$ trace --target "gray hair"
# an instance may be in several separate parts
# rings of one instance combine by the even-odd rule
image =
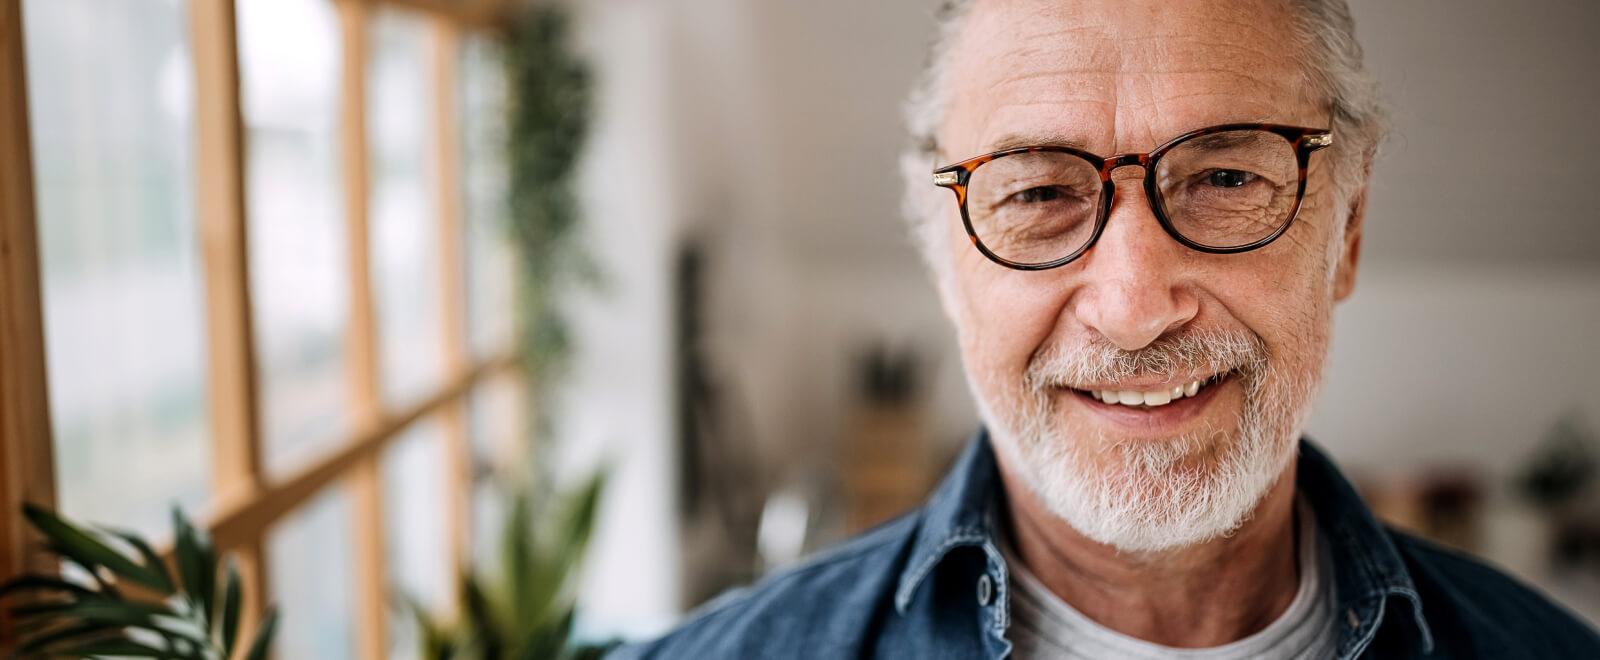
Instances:
[[[1362,49],[1355,37],[1354,22],[1345,0],[1290,0],[1298,19],[1295,37],[1303,59],[1308,83],[1324,98],[1332,113],[1331,128],[1337,139],[1333,147],[1335,192],[1339,200],[1348,200],[1365,181],[1376,150],[1383,137],[1386,119],[1375,80],[1364,67]],[[952,197],[931,184],[931,173],[940,148],[936,136],[944,121],[949,99],[947,74],[950,56],[973,0],[946,0],[935,16],[938,28],[926,66],[906,101],[905,114],[910,140],[900,159],[905,188],[903,211],[909,222],[912,239],[936,276],[942,278],[949,274],[941,224],[935,221]],[[1342,219],[1349,208],[1341,203],[1336,211]]]

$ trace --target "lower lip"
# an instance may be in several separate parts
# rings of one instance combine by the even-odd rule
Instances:
[[[1229,374],[1222,379],[1205,386],[1193,396],[1185,397],[1165,405],[1153,407],[1132,407],[1119,404],[1108,404],[1094,398],[1086,392],[1072,390],[1072,394],[1091,411],[1120,426],[1147,430],[1165,429],[1182,423],[1200,414],[1216,395],[1218,390],[1234,382],[1234,374]]]

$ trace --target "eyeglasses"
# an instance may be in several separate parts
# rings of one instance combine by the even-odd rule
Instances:
[[[1043,270],[1065,265],[1085,253],[1103,233],[1114,196],[1113,170],[1127,165],[1145,168],[1144,189],[1156,218],[1171,237],[1190,248],[1206,253],[1237,253],[1263,247],[1284,233],[1294,220],[1303,199],[1309,154],[1333,144],[1330,130],[1263,124],[1229,124],[1195,130],[1174,139],[1145,154],[1123,154],[1106,158],[1070,147],[1048,146],[1024,147],[995,152],[936,169],[933,183],[954,190],[966,230],[979,252],[1001,265],[1022,270]]]

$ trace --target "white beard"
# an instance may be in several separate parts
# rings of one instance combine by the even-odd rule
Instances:
[[[1159,342],[1132,353],[1103,344],[1038,356],[1030,362],[1022,396],[1011,395],[1010,416],[999,416],[980,393],[980,408],[995,437],[996,450],[1008,453],[1020,477],[1046,508],[1086,537],[1129,553],[1154,553],[1189,546],[1230,534],[1241,526],[1292,461],[1300,428],[1309,414],[1317,378],[1292,378],[1268,364],[1265,346],[1254,335],[1194,333]],[[1117,442],[1090,430],[1063,427],[1051,401],[1065,384],[1112,381],[1140,375],[1230,371],[1244,388],[1244,408],[1237,429],[1207,429],[1161,442]]]

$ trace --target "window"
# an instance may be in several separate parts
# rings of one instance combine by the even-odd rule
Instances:
[[[28,80],[35,81],[28,94],[49,390],[54,433],[59,506],[76,517],[109,521],[150,534],[168,529],[166,507],[173,501],[192,511],[207,503],[211,489],[205,391],[205,328],[194,203],[193,69],[183,8],[168,0],[27,0],[23,3]]]
[[[450,606],[473,532],[474,456],[517,436],[519,388],[510,327],[514,260],[499,236],[505,180],[497,115],[505,96],[486,29],[508,2],[434,0],[0,0],[0,338],[0,581],[31,567],[20,501],[52,505],[70,516],[164,536],[171,502],[208,523],[217,545],[238,555],[258,608],[279,601],[285,614],[276,649],[280,657],[387,657],[408,652],[410,630],[390,616],[388,585],[399,584],[424,602]]]

